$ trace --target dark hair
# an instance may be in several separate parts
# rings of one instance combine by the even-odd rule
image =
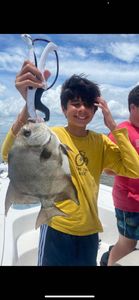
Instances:
[[[61,98],[61,104],[65,109],[67,108],[67,104],[69,100],[75,100],[81,98],[81,100],[85,103],[87,107],[91,107],[94,105],[96,98],[100,96],[101,94],[99,88],[97,84],[91,81],[90,81],[86,78],[85,78],[84,74],[79,75],[75,75],[75,74],[68,79],[64,82],[62,86],[60,98]],[[95,105],[95,110],[97,110],[97,108]]]
[[[132,104],[132,102],[135,106],[139,106],[139,85],[137,85],[137,86],[133,88],[130,92],[128,96],[128,106],[130,112],[130,104]]]

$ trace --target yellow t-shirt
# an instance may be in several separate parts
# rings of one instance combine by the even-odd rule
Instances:
[[[98,196],[100,175],[105,168],[110,169],[117,173],[124,174],[127,176],[139,176],[139,169],[134,167],[135,173],[133,170],[133,162],[130,155],[134,152],[134,158],[139,168],[139,157],[130,143],[129,143],[126,129],[112,131],[118,141],[119,147],[111,142],[109,138],[105,135],[93,132],[94,131],[88,131],[88,135],[84,137],[78,137],[71,135],[64,127],[53,127],[52,129],[57,135],[61,141],[63,143],[67,144],[73,151],[68,151],[69,155],[69,160],[73,183],[75,184],[78,194],[80,205],[78,206],[72,201],[70,200],[59,203],[55,205],[70,216],[67,218],[59,216],[54,217],[49,224],[52,227],[63,232],[78,235],[87,235],[103,231],[102,226],[98,216],[97,200]]]
[[[91,234],[103,231],[102,226],[98,216],[97,200],[98,196],[100,175],[105,168],[112,170],[119,175],[135,178],[139,178],[139,156],[129,141],[127,131],[125,128],[114,130],[113,133],[117,142],[117,146],[105,135],[89,131],[86,137],[77,137],[72,135],[63,127],[52,127],[52,131],[56,133],[62,143],[68,145],[71,150],[68,151],[69,157],[69,161],[72,179],[72,180],[78,192],[79,206],[70,199],[56,203],[56,206],[66,213],[69,217],[57,216],[53,217],[49,223],[50,226],[60,231],[70,234],[82,236]],[[13,141],[13,135],[11,130],[10,130],[3,144],[2,151],[3,158],[7,158],[10,147]]]

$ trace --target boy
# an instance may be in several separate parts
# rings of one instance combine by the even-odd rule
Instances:
[[[115,176],[113,190],[113,199],[115,208],[115,212],[117,220],[117,226],[119,233],[119,238],[117,242],[111,249],[108,262],[109,266],[113,265],[119,259],[128,254],[134,250],[139,239],[139,179],[133,179],[121,176]],[[139,86],[135,86],[130,92],[128,98],[129,120],[123,122],[118,125],[117,128],[127,128],[130,141],[139,155]],[[110,132],[109,138],[115,142],[114,136]],[[107,171],[108,175],[109,173],[108,169]]]
[[[52,218],[48,225],[42,225],[40,232],[39,257],[38,264],[41,266],[96,266],[96,262],[98,247],[98,232],[103,231],[102,226],[98,216],[97,199],[99,188],[99,182],[102,171],[107,168],[120,175],[135,178],[139,178],[139,158],[135,150],[129,142],[126,129],[120,129],[116,130],[116,124],[111,115],[106,102],[100,95],[100,91],[97,85],[82,76],[73,75],[63,84],[61,92],[61,106],[64,114],[67,119],[67,127],[54,127],[52,129],[58,136],[62,143],[67,144],[71,149],[73,154],[70,163],[71,174],[74,174],[75,178],[78,183],[78,194],[80,205],[78,206],[69,200],[56,204],[60,209],[67,213],[68,217],[56,216]],[[43,77],[39,70],[30,62],[26,60],[16,78],[16,87],[26,100],[27,88],[30,86],[38,88],[43,86]],[[114,135],[117,141],[117,146],[106,136],[86,129],[87,124],[91,121],[98,107],[102,110],[105,124]],[[25,106],[23,110],[10,130],[4,142],[2,149],[3,158],[6,160],[11,146],[20,128],[27,120],[27,111]],[[48,71],[47,77],[50,75]]]

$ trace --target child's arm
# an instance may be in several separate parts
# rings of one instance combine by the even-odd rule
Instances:
[[[6,161],[8,160],[8,154],[18,133],[22,126],[26,123],[28,116],[26,106],[26,104],[23,109],[19,115],[18,116],[14,123],[7,134],[4,141],[2,145],[1,153],[2,157],[3,160]]]

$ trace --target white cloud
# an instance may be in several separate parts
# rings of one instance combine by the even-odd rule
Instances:
[[[44,93],[42,97],[42,101],[45,105],[49,107],[50,111],[54,111],[60,114],[62,113],[60,103],[60,97],[61,85],[60,85],[55,88],[49,90],[45,92]]]
[[[134,37],[138,34],[121,34],[121,37],[124,38],[128,38],[128,40],[130,36],[130,38],[133,37]]]
[[[86,49],[79,47],[77,47],[73,49],[76,55],[78,55],[80,57],[86,57]]]
[[[114,42],[116,43],[111,43],[110,46],[107,47],[107,52],[120,59],[129,63],[133,62],[139,54],[139,45],[134,43],[122,42]]]
[[[3,101],[4,100],[0,100],[0,116],[3,117],[16,116],[19,112],[23,106],[24,103],[22,98],[18,99],[20,98],[17,99],[12,96],[8,98]]]
[[[3,95],[4,91],[6,91],[6,86],[0,83],[0,96]]]
[[[108,106],[110,110],[112,113],[113,118],[118,119],[118,118],[121,119],[127,119],[129,115],[129,112],[127,106],[125,106],[125,105],[113,100],[111,100],[108,102]]]
[[[92,54],[99,54],[104,53],[104,51],[98,48],[92,48],[91,51]]]
[[[18,72],[25,58],[25,57],[18,54],[12,54],[1,52],[0,53],[0,70],[2,70],[6,72]]]
[[[91,79],[99,83],[99,84],[106,83],[115,85],[120,86],[131,85],[138,80],[139,76],[139,70],[138,66],[129,65],[123,64],[122,66],[119,62],[119,64],[114,64],[113,62],[99,61],[89,58],[91,59],[80,61],[80,62],[76,59],[71,59],[67,61],[62,61],[60,65],[60,74],[61,74],[67,77],[72,75],[73,74],[79,74],[84,73],[88,75],[89,75],[89,79]]]

